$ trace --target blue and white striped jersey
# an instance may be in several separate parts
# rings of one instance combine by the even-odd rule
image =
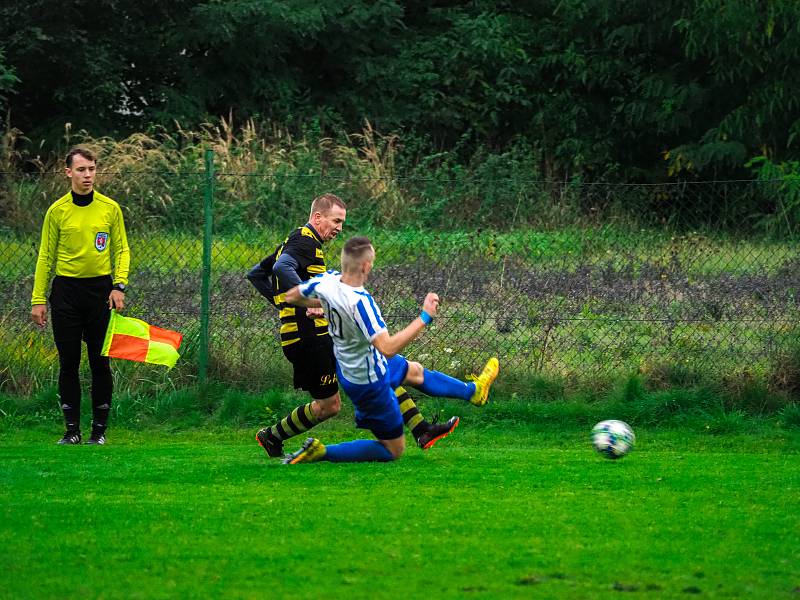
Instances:
[[[341,282],[341,274],[335,271],[328,271],[301,284],[299,289],[303,296],[310,298],[317,298],[322,302],[328,322],[329,331],[334,344],[334,352],[343,376],[350,382],[358,384],[369,384],[383,379],[387,372],[387,359],[370,343],[376,336],[387,329],[379,308],[370,294],[362,287],[356,288]]]

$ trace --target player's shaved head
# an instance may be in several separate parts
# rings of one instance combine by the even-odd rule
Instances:
[[[326,193],[314,199],[311,206],[309,221],[311,220],[317,211],[323,215],[328,215],[333,207],[337,206],[346,211],[346,205],[339,197],[331,193]]]
[[[342,272],[356,272],[360,270],[361,266],[364,262],[370,262],[374,261],[375,253],[374,249],[369,238],[362,236],[358,236],[348,239],[342,250],[341,257]]]

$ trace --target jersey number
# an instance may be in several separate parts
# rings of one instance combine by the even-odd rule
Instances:
[[[328,322],[329,320],[329,331],[333,336],[338,338],[342,338],[342,319],[340,315],[336,309],[332,307],[329,307]]]

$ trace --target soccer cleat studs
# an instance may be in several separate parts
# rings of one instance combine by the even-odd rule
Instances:
[[[432,424],[426,432],[421,435],[417,442],[419,447],[423,450],[428,450],[437,442],[452,433],[459,423],[459,417],[456,416],[451,418],[445,423],[440,423]]]

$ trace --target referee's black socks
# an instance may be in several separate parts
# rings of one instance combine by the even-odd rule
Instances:
[[[96,439],[104,435],[107,427],[107,424],[110,411],[110,403],[104,403],[93,407],[92,431],[91,436]]]

